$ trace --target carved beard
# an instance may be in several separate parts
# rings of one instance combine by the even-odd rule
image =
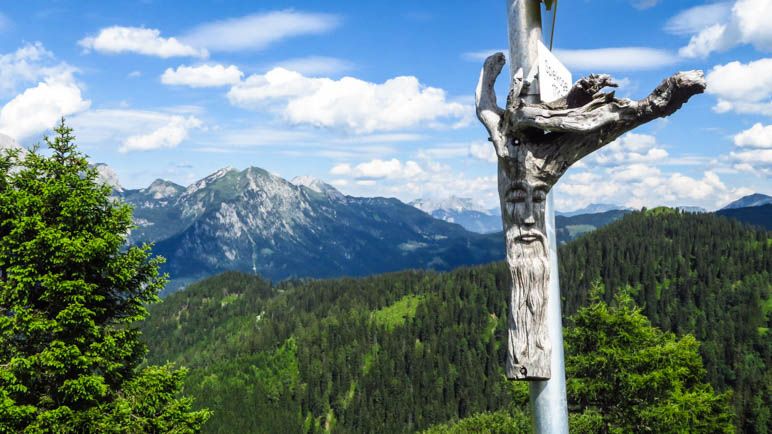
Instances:
[[[508,378],[521,378],[528,373],[522,372],[522,363],[532,362],[537,358],[551,354],[550,342],[546,326],[546,304],[550,269],[546,246],[546,237],[542,236],[541,240],[528,243],[524,243],[514,238],[520,233],[518,229],[512,228],[515,233],[508,237],[508,262],[512,279],[508,325],[508,351],[506,369]],[[551,366],[548,359],[543,366]]]

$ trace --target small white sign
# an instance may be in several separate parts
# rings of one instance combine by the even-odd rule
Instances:
[[[541,41],[538,41],[538,59],[539,74],[538,78],[540,90],[540,98],[542,102],[551,102],[560,98],[566,95],[573,85],[571,73],[550,51]]]

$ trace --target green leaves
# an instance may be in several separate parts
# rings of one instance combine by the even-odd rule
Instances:
[[[54,129],[55,136],[44,140],[52,154],[46,156],[35,149],[22,156],[18,153],[0,155],[0,432],[148,432],[193,432],[208,418],[208,412],[192,412],[190,399],[178,397],[185,371],[175,371],[170,367],[137,369],[146,351],[138,332],[130,327],[147,316],[145,305],[158,301],[157,294],[166,279],[157,272],[162,259],[152,257],[149,246],[125,248],[126,235],[132,226],[130,207],[110,198],[111,189],[98,183],[96,172],[76,149],[71,129],[62,122]],[[150,402],[158,403],[150,412],[145,406]]]

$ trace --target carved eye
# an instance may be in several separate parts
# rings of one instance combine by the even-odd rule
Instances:
[[[543,202],[546,198],[546,194],[544,191],[540,190],[535,190],[533,193],[533,202]]]
[[[510,190],[509,195],[509,200],[516,203],[525,201],[527,194],[525,190],[519,189],[513,189],[515,190]]]

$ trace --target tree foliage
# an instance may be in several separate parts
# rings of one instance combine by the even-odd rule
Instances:
[[[512,387],[503,374],[509,272],[503,263],[461,268],[451,272],[408,271],[354,279],[292,281],[274,285],[254,275],[227,273],[197,283],[153,306],[143,328],[153,362],[173,361],[191,368],[186,387],[198,404],[216,410],[205,430],[209,432],[415,432],[481,414],[477,420],[498,421],[525,413],[527,390]],[[614,308],[614,290],[632,285],[628,292],[647,314],[646,296],[658,302],[668,314],[650,322],[664,331],[645,330],[641,337],[654,336],[648,351],[685,356],[682,377],[682,391],[698,391],[708,379],[716,392],[680,396],[685,400],[714,396],[721,402],[732,388],[735,409],[756,408],[755,413],[736,411],[735,422],[741,432],[766,432],[765,407],[769,354],[764,327],[768,323],[770,246],[767,233],[724,218],[678,213],[657,215],[638,212],[566,246],[561,250],[561,283],[566,313],[593,304],[589,294],[593,282],[612,272],[616,283],[601,298]],[[573,430],[589,433],[606,422],[599,410],[588,407],[570,422]],[[718,365],[746,380],[728,386],[712,373]],[[695,406],[708,405],[703,412],[722,409],[709,401],[688,401]],[[673,247],[700,255],[669,258]],[[700,357],[708,376],[700,374]],[[690,334],[696,334],[703,345],[698,346]],[[694,301],[681,305],[687,293]],[[656,396],[666,396],[664,383]],[[689,276],[687,280],[673,278],[679,273]],[[739,352],[747,357],[734,359]]]
[[[130,207],[110,199],[111,189],[97,182],[97,173],[76,149],[71,129],[62,122],[55,128],[55,137],[45,139],[46,153],[36,148],[22,156],[17,151],[0,156],[0,432],[193,432],[208,418],[208,410],[191,411],[191,399],[177,397],[184,379],[184,371],[176,371],[169,366],[138,368],[147,352],[135,324],[147,316],[146,304],[157,302],[157,293],[166,281],[157,271],[162,259],[152,257],[148,245],[125,248],[126,236],[132,225]]]
[[[611,306],[599,299],[603,287],[598,284],[592,293],[590,305],[579,309],[570,319],[571,326],[566,329],[566,369],[569,404],[575,432],[600,433],[629,433],[734,432],[729,393],[716,394],[710,384],[705,383],[705,371],[698,350],[699,344],[690,334],[680,338],[652,326],[650,322],[641,312],[628,293],[624,291],[617,293]]]

